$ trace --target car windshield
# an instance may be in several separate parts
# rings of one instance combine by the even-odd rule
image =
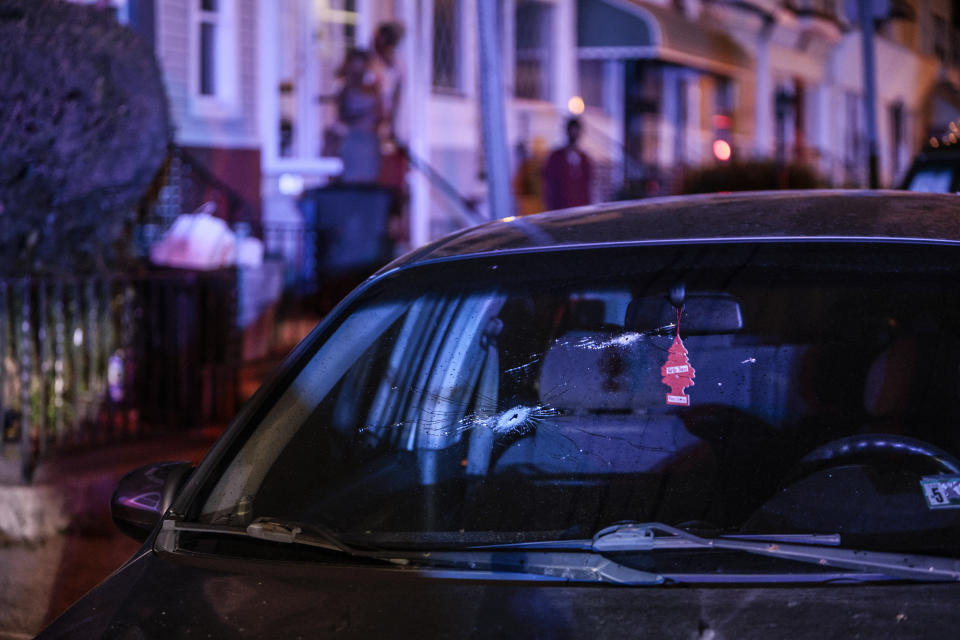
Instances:
[[[960,250],[945,245],[771,242],[604,248],[530,253],[454,260],[402,270],[375,281],[306,348],[287,380],[250,423],[191,512],[193,521],[244,527],[258,517],[319,525],[350,539],[375,541],[380,547],[434,544],[448,547],[587,537],[619,521],[652,522],[720,534],[841,534],[844,545],[953,554],[960,535]]]
[[[952,165],[946,164],[929,164],[917,170],[910,180],[907,190],[918,192],[943,193],[950,193],[952,190],[954,170]]]

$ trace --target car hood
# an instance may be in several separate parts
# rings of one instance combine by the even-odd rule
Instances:
[[[643,629],[643,636],[662,638],[837,637],[877,637],[893,633],[906,637],[950,637],[960,625],[960,585],[923,583],[868,585],[713,587],[631,587],[496,580],[486,575],[476,580],[462,573],[439,578],[437,572],[373,567],[210,558],[148,553],[132,562],[88,594],[37,637],[42,638],[289,638],[364,637],[472,638],[489,637],[622,638]]]

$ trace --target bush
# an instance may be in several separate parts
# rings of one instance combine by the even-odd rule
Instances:
[[[87,272],[105,268],[120,257],[117,247],[132,223],[133,212],[162,163],[172,135],[161,74],[150,46],[104,11],[54,0],[0,0],[0,183],[0,273],[48,271]]]
[[[722,165],[689,171],[682,178],[680,193],[707,193],[727,191],[743,191],[789,189],[807,189],[825,186],[825,182],[808,166],[796,164],[781,166],[772,161],[752,161],[748,162]]]

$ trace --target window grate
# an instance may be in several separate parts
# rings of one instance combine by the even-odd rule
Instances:
[[[200,48],[199,83],[201,95],[211,96],[216,94],[216,27],[213,23],[204,21],[200,23]]]
[[[459,0],[435,0],[434,7],[433,32],[433,72],[432,79],[434,88],[444,90],[456,91],[461,90],[459,72],[459,25],[460,7]]]
[[[551,68],[551,29],[553,8],[550,4],[533,0],[523,0],[516,5],[515,18],[516,39],[515,58],[515,95],[520,98],[539,100],[549,100],[551,96],[550,72]]]

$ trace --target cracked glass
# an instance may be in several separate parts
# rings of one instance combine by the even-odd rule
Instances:
[[[746,534],[842,533],[860,546],[920,550],[955,545],[960,510],[929,508],[923,497],[959,473],[960,295],[956,288],[956,249],[945,247],[853,244],[773,243],[675,246],[535,253],[448,261],[401,271],[375,281],[308,344],[277,391],[266,398],[200,502],[199,521],[243,527],[257,517],[321,524],[350,538],[386,545],[433,544],[455,545],[585,537],[620,521],[660,522],[690,530]],[[690,406],[669,405],[668,354],[676,336],[679,305],[681,337],[695,375],[685,389]]]

